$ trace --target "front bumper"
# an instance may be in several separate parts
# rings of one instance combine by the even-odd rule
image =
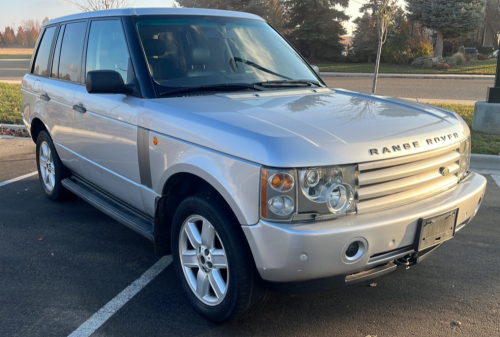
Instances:
[[[486,185],[486,178],[472,172],[467,179],[454,188],[433,197],[407,205],[374,213],[345,217],[329,221],[296,223],[273,223],[261,220],[258,224],[251,226],[242,226],[251,248],[256,265],[262,278],[272,282],[294,282],[327,278],[339,275],[348,275],[377,267],[413,253],[413,246],[419,219],[431,217],[458,208],[456,232],[468,224],[475,215],[484,196]],[[366,244],[364,255],[354,262],[345,258],[346,247],[353,241],[358,239],[365,240]]]

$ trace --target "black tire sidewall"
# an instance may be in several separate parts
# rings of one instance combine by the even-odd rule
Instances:
[[[50,137],[46,131],[41,131],[37,138],[36,147],[36,154],[37,168],[40,182],[45,193],[50,199],[55,200],[60,200],[64,196],[66,191],[62,185],[62,179],[64,179],[66,174],[66,169],[63,165],[57,153],[53,143]],[[43,182],[40,166],[40,148],[43,142],[45,142],[49,145],[52,155],[55,171],[55,182],[53,190],[51,191],[48,190]]]
[[[241,242],[241,235],[230,226],[239,226],[239,223],[234,219],[226,208],[222,207],[220,202],[215,198],[209,195],[197,195],[188,198],[179,206],[174,216],[172,230],[172,253],[176,272],[181,281],[182,288],[193,306],[198,312],[210,320],[216,322],[220,322],[228,319],[232,315],[238,299],[238,290],[241,277],[245,277],[245,268],[240,268],[249,262],[247,256],[245,256],[244,247],[238,247],[238,243]],[[209,221],[215,229],[225,249],[228,262],[228,271],[229,279],[227,293],[223,301],[219,305],[213,306],[209,306],[201,302],[196,296],[191,289],[185,278],[180,260],[179,247],[179,237],[181,228],[184,221],[192,215],[200,215]]]

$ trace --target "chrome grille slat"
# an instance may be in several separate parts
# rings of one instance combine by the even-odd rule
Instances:
[[[393,180],[414,175],[437,168],[438,169],[443,166],[450,165],[460,159],[460,154],[454,150],[453,152],[449,152],[439,156],[396,166],[371,171],[364,174],[360,175],[359,180],[360,186],[364,185],[385,182],[389,176],[392,181]]]
[[[437,170],[426,172],[416,175],[384,183],[359,188],[358,192],[359,200],[364,200],[396,193],[411,189],[423,183],[430,184],[434,183],[438,179],[444,178]],[[456,174],[459,169],[459,164],[453,163],[449,166],[450,174]]]
[[[459,162],[460,158],[459,149],[459,143],[445,148],[404,157],[359,164],[359,182],[357,212],[364,213],[385,209],[421,200],[454,187],[458,182]],[[449,175],[443,175],[440,169],[446,167],[449,171]]]

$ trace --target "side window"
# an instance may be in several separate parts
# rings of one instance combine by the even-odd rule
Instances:
[[[82,54],[86,29],[86,22],[78,22],[76,23],[67,24],[65,30],[61,48],[61,52],[59,64],[59,79],[76,82],[79,82],[81,73]]]
[[[36,75],[47,76],[48,74],[48,66],[50,54],[52,43],[56,29],[56,27],[48,27],[45,31],[40,44],[35,61],[32,73]]]
[[[123,31],[121,22],[118,20],[108,20],[104,21],[96,21],[92,22],[90,32],[87,52],[86,67],[86,72],[97,70],[113,70],[118,72],[123,77],[124,83],[128,83],[129,70],[129,54]]]
[[[65,26],[63,25],[60,30],[59,32],[56,46],[53,59],[52,68],[50,77],[54,77],[56,78],[58,77],[59,63],[60,53],[61,49],[62,41],[64,34]]]

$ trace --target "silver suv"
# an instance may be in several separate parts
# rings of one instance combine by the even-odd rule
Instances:
[[[316,291],[363,281],[395,270],[398,265],[415,265],[468,224],[477,213],[486,189],[486,178],[470,172],[470,132],[465,122],[454,112],[401,100],[327,88],[313,67],[262,18],[249,14],[214,10],[178,9],[126,9],[92,12],[55,19],[45,24],[27,75],[22,84],[24,121],[35,143],[41,185],[49,199],[60,200],[73,193],[153,242],[157,255],[172,254],[176,272],[188,299],[200,314],[214,321],[241,318],[263,306],[271,290],[291,292]]]

